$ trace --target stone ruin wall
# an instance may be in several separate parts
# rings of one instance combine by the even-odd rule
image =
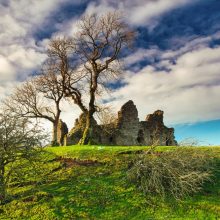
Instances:
[[[68,128],[65,122],[64,122],[60,119],[58,123],[57,130],[57,142],[59,145],[60,146],[65,146],[67,144],[66,141],[67,140],[66,137],[68,133]]]
[[[115,124],[103,125],[98,125],[96,121],[94,120],[95,127],[94,125],[95,138],[94,142],[97,144],[107,145],[130,146],[139,146],[143,145],[150,146],[154,145],[169,146],[173,146],[177,145],[174,134],[174,129],[165,126],[163,120],[163,111],[159,110],[156,111],[152,114],[147,115],[145,121],[139,121],[137,108],[131,100],[122,106],[120,111],[118,112],[118,116],[117,120]],[[77,144],[82,136],[85,126],[85,116],[82,114],[76,121],[74,126],[69,133],[65,136],[66,141],[66,145],[70,145]]]

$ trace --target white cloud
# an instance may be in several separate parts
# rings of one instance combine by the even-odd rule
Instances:
[[[171,72],[162,71],[158,71],[152,66],[145,67],[137,73],[127,72],[124,76],[124,81],[128,84],[111,95],[118,98],[113,102],[118,108],[125,102],[131,99],[137,104],[140,116],[143,121],[146,115],[158,109],[161,109],[165,111],[165,119],[168,124],[191,123],[216,119],[220,119],[220,106],[219,102],[220,84],[220,47],[216,48],[203,48],[184,54],[178,58],[176,64],[166,63]]]
[[[1,46],[4,44],[8,45],[12,40],[16,40],[16,39],[24,37],[26,35],[27,31],[20,23],[16,21],[16,19],[9,14],[8,15],[8,10],[0,8],[1,16],[0,25],[0,29],[1,33],[0,34],[0,38]]]
[[[203,38],[190,39],[186,45],[177,51],[161,51],[157,48],[152,48],[148,50],[141,48],[129,56],[124,59],[125,65],[131,65],[142,60],[153,60],[157,55],[161,60],[156,67],[166,67],[171,72],[161,71],[157,71],[153,66],[149,66],[142,69],[138,69],[138,73],[128,72],[124,75],[126,86],[112,93],[112,97],[116,97],[116,101],[112,103],[117,110],[129,99],[133,99],[137,105],[140,115],[140,119],[144,119],[147,114],[152,112],[157,109],[161,109],[165,111],[165,118],[168,123],[188,123],[208,120],[220,118],[219,94],[220,90],[219,82],[220,76],[220,48],[208,48],[208,45],[212,38],[219,38],[220,33],[214,34],[216,35]],[[17,78],[21,75],[24,79],[31,71],[39,66],[45,58],[44,49],[49,39],[36,43],[32,33],[45,22],[49,18],[51,13],[67,0],[56,0],[52,1],[38,0],[8,0],[8,7],[0,5],[0,12],[1,16],[0,25],[0,94],[1,98],[10,92],[16,83]],[[189,0],[125,0],[121,1],[109,0],[100,0],[95,3],[91,0],[85,12],[101,14],[111,10],[118,9],[124,12],[125,18],[130,24],[138,26],[149,24],[154,25],[158,16],[174,8],[193,2]],[[72,127],[75,119],[80,113],[76,106],[65,104],[62,118],[67,122],[69,127]],[[79,17],[75,16],[71,20],[58,25],[60,29],[59,33],[72,34],[76,29],[76,21]],[[181,39],[173,39],[173,44],[177,41],[187,42],[185,38]],[[170,63],[171,58],[175,60],[176,64]]]
[[[5,97],[11,94],[11,92],[17,84],[17,82],[11,82],[7,80],[8,81],[1,81],[0,86],[0,101],[4,100]]]
[[[121,105],[130,99],[133,99],[137,105],[141,121],[148,114],[158,109],[165,110],[165,119],[168,124],[189,123],[210,120],[220,118],[220,107],[218,103],[220,88],[218,85],[219,78],[220,60],[220,48],[209,48],[210,40],[219,38],[219,32],[212,36],[196,38],[194,35],[189,39],[172,39],[174,45],[176,40],[188,43],[177,51],[167,50],[169,51],[161,51],[157,48],[146,49],[140,48],[122,61],[128,66],[144,60],[153,61],[155,57],[162,60],[156,65],[158,67],[170,69],[170,72],[156,70],[153,66],[149,66],[142,69],[135,73],[127,71],[124,75],[124,80],[128,85],[111,94],[111,100],[116,96],[116,100],[111,103],[118,111]],[[128,22],[133,25],[147,25],[154,18],[174,8],[179,7],[192,2],[188,0],[163,0],[153,1],[139,0],[133,1],[129,0],[117,2],[113,0],[101,0],[97,3],[91,2],[88,6],[84,13],[94,13],[99,14],[116,9],[123,11]],[[76,22],[79,17],[75,17],[70,21],[60,26],[63,33],[72,34],[76,29]],[[72,113],[72,108],[68,108],[66,119],[78,115]],[[176,64],[172,64],[169,60],[175,60]]]
[[[10,46],[11,52],[8,56],[8,59],[13,63],[14,63],[19,67],[23,68],[24,69],[32,69],[39,65],[45,60],[46,56],[45,54],[38,51],[34,48],[25,48],[20,45],[12,45]]]
[[[157,21],[151,19],[157,17],[166,12],[175,8],[188,4],[193,2],[191,0],[134,0],[124,0],[120,1],[110,0],[100,0],[96,2],[93,1],[90,3],[85,11],[87,13],[103,14],[105,12],[114,10],[118,10],[122,12],[123,12],[125,18],[130,24],[139,26],[142,25],[146,26],[147,25],[153,26],[156,25]]]
[[[1,55],[0,56],[0,82],[3,82],[8,80],[12,80],[14,78],[15,74],[15,70],[8,60],[6,59],[8,58],[6,58]]]
[[[192,36],[191,36],[187,38],[183,37],[173,38],[171,40],[172,44],[176,45],[176,41],[180,42],[181,40],[184,46],[179,49],[174,51],[170,50],[167,51],[162,54],[161,53],[161,58],[166,59],[174,58],[182,55],[185,53],[186,53],[204,48],[209,48],[209,45],[212,40],[219,40],[220,38],[220,31],[212,35],[204,37]]]
[[[70,102],[65,101],[63,102],[62,103],[62,108],[61,119],[65,122],[66,122],[67,125],[69,130],[73,127],[75,123],[75,119],[78,118],[81,113],[81,111],[78,106],[73,103],[74,102],[68,101]]]
[[[63,0],[55,0],[51,1],[39,0],[38,1],[32,0],[9,0],[7,6],[0,5],[0,12],[1,16],[0,27],[0,39],[1,47],[3,43],[9,45],[13,40],[13,43],[22,43],[22,44],[26,43],[27,38],[31,38],[31,33],[44,23],[45,19],[49,17],[50,13],[59,7],[60,3],[64,2],[67,0],[61,1]]]
[[[41,64],[45,59],[44,49],[42,43],[37,45],[33,36],[33,32],[37,30],[45,21],[50,15],[53,11],[59,8],[60,4],[65,2],[69,0],[56,0],[52,1],[38,0],[39,1],[31,0],[9,0],[6,4],[0,3],[0,12],[1,16],[0,23],[0,63],[1,67],[0,72],[0,86],[2,86],[5,81],[11,82],[15,82],[17,78],[24,79],[29,74]]]
[[[155,57],[156,56],[160,56],[161,53],[157,47],[154,48],[148,49],[146,49],[140,48],[133,53],[129,56],[128,56],[123,59],[123,63],[125,66],[129,66],[134,64],[140,61],[144,60],[153,61]]]
[[[174,8],[179,7],[183,5],[192,2],[189,0],[156,0],[158,1],[150,0],[146,1],[142,0],[138,0],[140,1],[136,1],[136,3],[131,10],[128,11],[129,15],[128,17],[130,22],[131,23],[137,25],[148,24],[151,19],[156,16],[158,16]]]

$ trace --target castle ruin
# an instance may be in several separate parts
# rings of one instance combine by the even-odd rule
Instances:
[[[173,146],[177,145],[174,135],[174,129],[165,126],[163,120],[163,111],[159,110],[156,111],[152,114],[147,115],[145,121],[139,121],[137,109],[132,100],[130,100],[121,107],[121,109],[118,113],[118,117],[115,123],[110,124],[106,125],[98,125],[95,118],[93,122],[94,143],[97,144],[107,145],[130,146],[153,146],[151,145],[159,146]],[[74,126],[66,136],[66,128],[64,125],[60,127],[65,127],[65,131],[60,130],[59,132],[61,137],[63,138],[63,133],[65,133],[65,140],[60,141],[61,143],[65,143],[65,145],[73,145],[78,143],[83,134],[86,122],[85,116],[82,113],[76,121]]]

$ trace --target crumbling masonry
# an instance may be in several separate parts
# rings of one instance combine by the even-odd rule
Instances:
[[[159,110],[156,111],[152,114],[147,115],[145,121],[139,121],[137,108],[131,100],[122,106],[120,111],[118,113],[118,117],[115,123],[106,125],[98,125],[94,119],[93,124],[94,126],[93,131],[95,139],[93,140],[95,144],[110,145],[117,145],[121,146],[126,145],[126,146],[133,145],[133,146],[140,145],[153,146],[151,145],[172,146],[177,145],[174,135],[174,129],[166,127],[163,122],[163,111]],[[82,136],[85,126],[85,116],[82,114],[76,121],[74,126],[71,130],[65,137],[65,141],[61,141],[67,145],[77,144]]]

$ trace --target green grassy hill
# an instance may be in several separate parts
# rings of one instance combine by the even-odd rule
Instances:
[[[98,219],[103,220],[108,219],[125,220],[132,219],[136,220],[159,219],[220,219],[220,176],[217,170],[212,183],[206,183],[204,190],[190,198],[177,202],[172,199],[163,200],[158,198],[154,198],[150,199],[137,190],[135,186],[128,182],[126,178],[126,172],[130,163],[135,156],[135,151],[146,149],[148,147],[109,147],[89,146],[87,147],[75,146],[69,147],[58,147],[48,148],[39,157],[39,162],[30,162],[30,166],[27,167],[22,181],[16,182],[16,177],[10,186],[9,192],[11,196],[6,204],[0,208],[0,219],[34,219],[38,220],[42,219],[46,220],[67,219]],[[199,148],[199,150],[206,151],[212,150],[220,162],[220,147],[206,148]],[[175,147],[160,147],[156,150],[161,151],[175,150]]]

